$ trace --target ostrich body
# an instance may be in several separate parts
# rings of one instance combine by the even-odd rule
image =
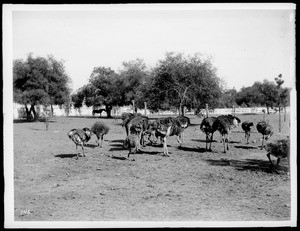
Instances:
[[[216,120],[218,118],[214,117],[207,117],[203,119],[200,125],[200,130],[206,134],[206,149],[211,151],[211,145],[213,138],[213,133],[216,131],[213,128],[213,124]],[[208,148],[208,143],[210,143],[209,148],[209,149]]]
[[[274,166],[274,165],[271,160],[270,155],[277,157],[277,162],[276,169],[277,169],[281,159],[284,158],[289,158],[290,142],[288,139],[280,139],[282,140],[277,140],[277,142],[271,143],[266,144],[265,148],[268,153],[267,152],[267,156],[272,166]]]
[[[184,130],[189,126],[190,126],[191,122],[190,124],[190,119],[188,117],[181,115],[178,116],[173,119],[176,121],[178,121],[179,126],[180,124],[180,130],[176,133],[175,131],[174,135],[177,135],[178,139],[177,137],[179,144],[180,142],[180,146],[183,142],[183,140]],[[178,132],[178,136],[177,134]]]
[[[138,148],[139,150],[141,146],[144,146],[144,135],[148,127],[149,119],[148,117],[139,115],[134,117],[130,120],[129,120],[127,124],[125,125],[126,131],[127,136],[133,133],[138,135],[140,139],[140,144]]]
[[[181,116],[175,117],[177,118],[169,117],[161,118],[157,120],[157,124],[156,132],[157,136],[159,136],[163,138],[164,155],[168,157],[167,139],[168,137],[176,135],[177,136],[177,140],[180,144],[180,147],[182,143],[181,139],[183,131],[187,128],[190,124],[189,118]]]
[[[234,129],[238,126],[241,121],[239,118],[231,115],[221,115],[220,117],[219,115],[213,124],[213,130],[218,130],[220,133],[222,137],[222,140],[224,148],[224,153],[226,153],[226,149],[229,150],[228,142],[229,140],[229,135],[233,129]],[[225,147],[226,145],[227,143],[227,148]]]
[[[244,121],[241,126],[245,133],[246,144],[249,144],[250,134],[253,126],[254,126],[253,122],[245,121]]]
[[[260,121],[262,122],[258,122],[256,127],[258,132],[262,134],[263,136],[262,140],[262,144],[261,149],[265,148],[264,147],[264,140],[268,141],[268,139],[272,136],[274,132],[273,131],[273,127],[266,122],[264,121]]]
[[[122,121],[122,127],[124,127],[128,122],[130,120],[134,117],[136,116],[132,113],[123,113],[121,117]]]
[[[86,137],[86,139],[84,143],[85,146],[86,144],[90,139],[91,137],[91,133],[92,133],[90,129],[86,127],[81,130],[84,130],[86,134],[90,134]]]
[[[77,150],[77,146],[81,146],[82,147],[82,151],[84,157],[85,156],[84,151],[84,146],[86,143],[90,138],[91,134],[90,130],[77,129],[73,129],[68,132],[68,134],[69,138],[75,143],[76,147],[76,152]],[[79,153],[77,153],[77,158],[75,159],[78,159],[79,155]]]
[[[110,128],[105,124],[102,122],[97,122],[93,124],[91,128],[91,132],[95,134],[97,138],[97,142],[96,140],[98,146],[102,147],[103,139],[104,135],[105,135],[109,132]],[[99,138],[100,140],[100,145],[99,142]]]
[[[124,141],[123,145],[124,145],[125,148],[129,150],[128,157],[126,158],[129,158],[130,154],[135,154],[137,151],[139,147],[140,143],[140,139],[138,134],[137,134],[131,133],[133,134],[128,135]]]

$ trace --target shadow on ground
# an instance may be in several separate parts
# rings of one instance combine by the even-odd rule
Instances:
[[[233,167],[237,170],[242,171],[248,170],[253,171],[260,171],[270,173],[276,172],[272,167],[269,161],[267,160],[252,159],[238,160],[230,160],[222,158],[220,159],[210,159],[206,160],[210,165],[217,166],[229,166]],[[290,170],[287,166],[279,165],[278,170],[278,171],[287,172]]]
[[[112,140],[109,142],[114,143],[123,143],[125,141],[123,140]]]
[[[202,139],[191,139],[191,141],[201,142],[206,143],[206,140]],[[211,142],[219,142],[215,140],[214,140]]]
[[[85,147],[94,148],[98,147],[98,145],[94,144],[85,144]]]
[[[188,151],[197,152],[202,153],[208,151],[204,148],[195,148],[187,147],[179,146],[178,148],[179,150]]]
[[[57,154],[59,155],[55,155],[55,157],[64,158],[73,158],[77,156],[77,154]]]
[[[117,147],[111,148],[110,147],[109,151],[118,151],[127,150],[126,147],[125,149],[123,145],[113,145]]]
[[[253,146],[249,146],[243,145],[245,146],[241,145],[237,145],[233,147],[236,147],[234,148],[247,149],[258,149],[258,147]]]

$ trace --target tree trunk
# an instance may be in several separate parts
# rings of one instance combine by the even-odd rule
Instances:
[[[34,107],[34,105],[31,105],[30,109],[28,110],[26,103],[25,105],[27,116],[27,121],[37,121],[38,117]],[[32,115],[33,112],[33,117]]]
[[[49,124],[48,113],[47,106],[44,106],[44,110],[45,108],[44,112],[45,118],[46,130],[48,130]]]
[[[27,119],[27,121],[32,121],[31,111],[29,110],[26,103],[25,102],[25,107]]]
[[[279,105],[279,132],[281,132],[281,108]]]
[[[181,106],[181,112],[179,113],[180,115],[184,116],[184,106]]]
[[[185,99],[187,91],[188,90],[190,86],[186,87],[182,95],[179,107],[179,115],[184,115],[184,108],[183,103]]]
[[[145,109],[144,113],[146,117],[147,114],[147,102],[144,102],[144,111]]]
[[[54,105],[50,104],[51,110],[51,117],[53,117],[54,111],[53,106]]]
[[[38,120],[38,116],[35,110],[35,108],[33,104],[32,103],[30,110],[31,112],[32,110],[33,116],[33,120],[36,121]]]
[[[232,106],[233,110],[233,116],[235,116],[235,106],[234,105]]]
[[[135,100],[132,100],[133,114],[137,114],[137,108],[135,104]]]

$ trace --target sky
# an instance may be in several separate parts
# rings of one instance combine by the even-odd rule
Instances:
[[[192,55],[198,53],[212,57],[213,65],[218,69],[217,74],[225,82],[228,89],[234,88],[239,90],[244,86],[250,86],[256,81],[267,79],[271,81],[281,73],[285,82],[283,87],[293,87],[295,82],[295,6],[291,4],[175,4],[147,4],[135,5],[125,4],[117,5],[112,4],[108,5],[61,5],[14,7],[11,12],[12,54],[13,59],[25,59],[30,52],[35,56],[42,56],[53,55],[56,60],[64,60],[65,70],[72,80],[72,90],[74,91],[86,84],[94,68],[99,66],[110,67],[116,71],[120,70],[122,63],[140,58],[150,67],[154,67],[158,60],[164,59],[166,52],[182,52],[186,55]]]

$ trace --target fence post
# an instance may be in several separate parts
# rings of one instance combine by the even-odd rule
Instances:
[[[135,114],[135,101],[133,99],[132,102],[133,114]]]
[[[209,115],[208,104],[206,102],[206,117],[210,116]]]
[[[144,111],[145,109],[144,113],[146,117],[147,114],[147,102],[144,102]]]
[[[279,132],[281,132],[281,108],[279,105]]]

